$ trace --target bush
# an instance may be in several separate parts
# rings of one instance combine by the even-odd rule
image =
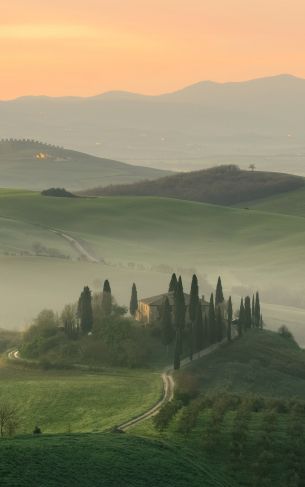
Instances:
[[[200,386],[198,378],[188,373],[180,372],[177,376],[176,381],[175,398],[183,402],[183,404],[188,404],[190,401],[198,396],[200,388]]]
[[[283,325],[278,329],[278,332],[283,338],[294,341],[295,342],[294,336],[293,335],[290,331],[287,326]]]
[[[155,427],[158,431],[162,431],[167,428],[170,422],[177,413],[183,406],[183,404],[181,401],[174,399],[164,405],[156,416],[154,416],[153,421]]]

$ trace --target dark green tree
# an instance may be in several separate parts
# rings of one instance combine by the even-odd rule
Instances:
[[[171,279],[169,286],[169,292],[175,292],[178,282],[177,277],[175,273],[173,273]]]
[[[209,345],[210,345],[216,342],[216,319],[214,301],[214,296],[212,292],[210,299],[209,308],[208,324],[209,328]]]
[[[103,316],[108,316],[111,314],[112,310],[112,297],[110,284],[108,280],[105,280],[104,283],[102,295],[102,310]]]
[[[251,309],[252,313],[252,327],[255,327],[255,297],[253,293],[252,300],[252,311]]]
[[[182,280],[182,279],[180,275],[177,285],[174,296],[174,309],[175,327],[180,330],[183,331],[185,327],[185,322],[186,310],[185,299]]]
[[[259,292],[256,292],[255,303],[255,317],[254,319],[255,327],[259,328],[260,326],[261,318],[261,314],[260,301]]]
[[[135,317],[136,313],[138,309],[138,301],[137,288],[135,283],[133,283],[132,288],[130,303],[130,312],[131,316]]]
[[[221,342],[223,338],[223,319],[221,307],[218,305],[216,308],[216,342]]]
[[[249,296],[248,295],[245,299],[244,305],[245,311],[245,320],[244,325],[246,329],[250,329],[251,328],[252,320],[251,304],[251,300]]]
[[[167,296],[164,300],[162,307],[161,314],[161,319],[160,323],[161,327],[161,335],[163,344],[167,347],[168,351],[168,347],[172,342],[175,336],[175,333],[172,322],[172,316],[171,309],[168,297]]]
[[[78,315],[80,322],[80,327],[83,334],[88,334],[92,329],[93,322],[92,301],[92,297],[91,292],[88,286],[85,286],[83,290],[79,299],[78,306]]]
[[[245,313],[244,302],[243,297],[241,300],[239,313],[238,326],[238,336],[241,337],[243,333],[245,320]]]
[[[218,280],[216,289],[215,302],[215,306],[217,306],[222,303],[224,302],[224,298],[222,286],[221,277],[219,277]]]
[[[197,305],[197,307],[196,316],[194,324],[194,350],[197,352],[201,351],[204,348],[206,340],[204,324],[202,312],[202,308],[200,302]]]
[[[227,333],[227,337],[228,341],[231,341],[232,339],[232,326],[233,312],[232,299],[230,295],[228,302],[227,315],[228,320]]]
[[[184,293],[182,279],[180,275],[174,294],[174,324],[176,332],[175,352],[174,361],[174,365],[175,369],[180,367],[180,359],[182,351],[183,346],[182,341],[183,332],[185,327],[185,318],[186,310]]]
[[[194,273],[192,280],[190,296],[189,313],[190,319],[193,324],[195,321],[199,300],[199,293],[198,280],[196,275]]]

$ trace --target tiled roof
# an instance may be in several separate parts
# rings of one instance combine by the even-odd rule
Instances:
[[[171,306],[175,305],[174,304],[174,292],[170,292],[147,298],[141,299],[140,302],[146,304],[150,306],[161,306],[163,303],[166,297],[167,297]],[[189,306],[190,299],[190,295],[185,293],[184,292],[185,304]],[[202,305],[207,306],[210,304],[205,300],[201,299],[201,301]]]

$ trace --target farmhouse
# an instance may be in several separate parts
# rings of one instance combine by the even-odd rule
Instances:
[[[161,314],[162,306],[166,297],[167,297],[173,313],[174,307],[174,292],[169,292],[152,297],[139,300],[138,307],[136,318],[140,322],[147,324],[151,324],[156,322],[161,319]],[[206,301],[203,296],[200,301],[201,303],[203,316],[208,315],[209,306],[209,302]],[[184,296],[186,308],[186,321],[190,320],[189,319],[189,311],[190,295],[185,293],[184,292]]]

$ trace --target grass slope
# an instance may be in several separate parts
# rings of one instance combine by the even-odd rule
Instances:
[[[248,206],[254,209],[261,211],[265,211],[271,213],[276,213],[297,216],[301,217],[305,217],[305,192],[304,188],[288,193],[274,196],[257,201],[253,201],[248,204]]]
[[[87,194],[95,196],[154,196],[167,197],[217,204],[230,205],[249,200],[263,198],[271,195],[293,191],[304,186],[304,179],[300,177],[285,174],[262,172],[253,172],[241,170],[236,166],[221,166],[205,170],[179,174],[161,178],[154,181],[147,181],[135,183],[127,185],[113,186],[88,191]]]
[[[25,141],[11,140],[9,141],[0,141],[0,160],[1,182],[2,186],[12,188],[19,188],[39,190],[46,189],[50,187],[65,187],[71,190],[79,190],[98,184],[103,185],[128,183],[146,179],[154,179],[170,173],[159,169],[131,165],[108,159],[104,159],[79,152],[65,149],[33,141]],[[47,156],[43,159],[37,158],[38,153]]]
[[[161,394],[162,384],[159,374],[146,371],[112,370],[102,373],[71,371],[46,371],[24,368],[17,366],[3,366],[0,370],[0,378],[1,400],[6,400],[15,404],[19,421],[18,432],[28,434],[32,432],[37,423],[44,433],[86,432],[101,431],[127,420],[136,415],[145,411],[157,402]]]
[[[282,487],[300,487],[304,486],[305,424],[305,353],[292,341],[277,334],[265,331],[253,331],[196,363],[185,371],[180,371],[175,374],[179,389],[179,378],[183,378],[183,385],[187,379],[186,375],[193,374],[199,379],[202,395],[181,408],[162,432],[156,431],[152,421],[137,426],[134,433],[172,442],[183,451],[191,451],[195,462],[208,462],[215,472],[221,472],[223,477],[241,487],[258,487],[276,485]]]
[[[239,393],[255,393],[275,397],[298,397],[305,400],[305,351],[301,349],[292,341],[287,339],[276,333],[265,331],[249,331],[243,338],[224,346],[213,354],[193,364],[191,371],[199,380],[204,392],[222,390]]]
[[[27,437],[1,441],[0,446],[1,462],[0,466],[1,486],[36,487],[54,487],[60,485],[64,487],[76,486],[83,487],[97,485],[123,487],[167,487],[171,486],[180,487],[225,487],[231,485],[224,479],[220,480],[217,475],[208,466],[199,464],[185,457],[179,449],[159,441],[133,437],[126,435],[96,434],[98,435],[72,435],[35,438]]]

